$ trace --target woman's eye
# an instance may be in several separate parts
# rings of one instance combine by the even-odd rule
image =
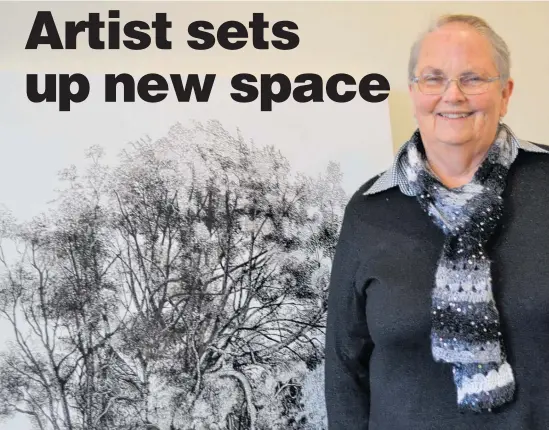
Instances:
[[[462,82],[467,83],[473,83],[478,82],[482,80],[479,76],[468,76],[470,77],[466,77],[462,78]]]

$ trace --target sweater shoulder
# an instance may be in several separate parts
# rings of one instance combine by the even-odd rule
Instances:
[[[545,169],[549,168],[549,145],[539,143],[530,141],[528,142],[543,151],[546,151],[546,153],[532,150],[525,150],[523,149],[519,151],[518,158],[517,160],[519,165],[525,164],[528,165],[536,165],[541,168]]]
[[[382,174],[382,172],[370,178],[359,187],[352,195],[348,202],[347,206],[349,207],[364,200],[364,193],[370,189],[376,181]]]
[[[342,233],[343,234],[347,231],[353,231],[357,216],[360,217],[359,213],[360,211],[359,209],[364,201],[366,196],[364,194],[375,182],[382,174],[377,174],[367,180],[355,190],[347,201],[344,212]]]

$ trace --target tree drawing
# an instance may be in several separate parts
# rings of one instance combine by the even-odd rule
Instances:
[[[0,214],[0,317],[11,326],[12,336],[0,356],[0,417],[26,414],[37,430],[84,430],[147,429],[151,430],[326,429],[322,391],[323,341],[329,273],[346,200],[337,163],[330,163],[318,178],[294,172],[286,158],[274,147],[263,147],[227,131],[218,120],[185,127],[177,123],[159,140],[144,139],[128,144],[115,165],[106,164],[101,146],[88,149],[88,169],[82,173],[69,166],[60,177],[64,186],[50,210],[25,223],[16,221],[7,210]]]

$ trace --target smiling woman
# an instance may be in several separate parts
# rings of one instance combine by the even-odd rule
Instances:
[[[499,120],[505,116],[513,87],[513,81],[509,75],[509,53],[504,41],[495,32],[481,31],[475,27],[475,21],[469,19],[457,20],[447,18],[440,20],[437,31],[428,32],[413,48],[409,66],[410,92],[414,107],[414,112],[428,156],[429,163],[434,172],[452,188],[468,183],[493,142]]]
[[[326,335],[325,392],[329,430],[481,429],[486,430],[546,429],[549,418],[549,383],[547,338],[549,334],[549,268],[543,262],[549,255],[549,184],[549,148],[518,138],[504,121],[515,83],[510,76],[510,52],[505,42],[482,18],[468,15],[446,15],[439,18],[412,46],[408,69],[409,90],[418,127],[398,153],[391,168],[366,182],[348,202],[331,274]]]

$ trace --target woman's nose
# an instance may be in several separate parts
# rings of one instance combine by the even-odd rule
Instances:
[[[466,98],[464,94],[461,90],[458,84],[458,80],[453,79],[448,81],[447,84],[446,88],[442,95],[444,99],[448,101],[457,100],[463,100]]]

